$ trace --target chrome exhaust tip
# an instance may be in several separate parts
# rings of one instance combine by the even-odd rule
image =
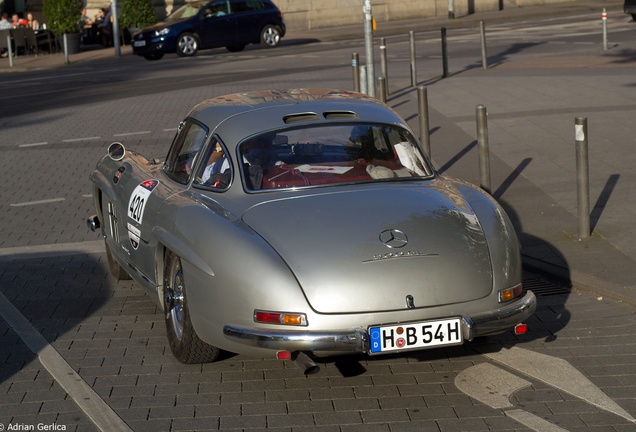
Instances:
[[[298,352],[295,357],[294,362],[299,369],[306,375],[310,375],[318,373],[320,371],[320,367],[306,354],[302,352]]]

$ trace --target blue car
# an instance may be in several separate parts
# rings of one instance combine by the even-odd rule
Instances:
[[[176,10],[162,22],[142,29],[132,36],[133,54],[144,56],[147,60],[158,60],[166,53],[175,53],[183,57],[193,56],[201,49],[215,48],[224,46],[231,52],[241,51],[247,44],[258,43],[265,48],[273,48],[278,46],[286,31],[281,12],[276,5],[269,0],[214,0],[189,3]]]

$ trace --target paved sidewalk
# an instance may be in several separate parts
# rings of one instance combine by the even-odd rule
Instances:
[[[634,219],[634,207],[626,204],[629,214],[609,214],[605,209],[618,177],[610,177],[604,189],[592,199],[594,223],[601,217],[618,219],[615,225],[623,222],[622,241],[609,240],[603,233],[596,232],[588,239],[578,239],[577,234],[578,227],[572,204],[567,198],[555,200],[552,189],[562,187],[549,182],[534,181],[521,174],[525,167],[522,163],[510,174],[510,161],[515,159],[495,145],[491,149],[491,166],[494,184],[501,184],[500,189],[492,192],[500,200],[515,222],[523,245],[524,261],[526,265],[570,281],[580,287],[587,287],[599,294],[636,304],[636,252],[632,246],[634,237],[627,221]],[[572,13],[585,13],[606,8],[610,14],[622,14],[622,0],[559,3],[471,15],[451,21],[439,18],[396,22],[380,23],[375,35],[380,36],[404,33],[406,28],[418,31],[435,30],[441,27],[474,26],[478,21],[493,22],[506,22]],[[63,55],[48,55],[16,58],[14,67],[10,69],[7,58],[0,60],[0,71],[14,73],[55,68],[74,67],[141,62],[146,60],[133,55],[130,46],[123,46],[121,58],[114,57],[114,49],[96,49],[71,56],[71,65],[64,66]],[[474,122],[469,115],[453,114],[453,108],[448,103],[461,85],[470,86],[471,76],[453,78],[453,84],[435,82],[435,92],[440,96],[430,96],[429,103],[443,115],[432,119],[431,124],[453,118],[453,126],[474,134]],[[288,33],[285,43],[305,43],[309,41],[334,41],[362,37],[361,25],[338,28]],[[604,66],[635,67],[634,58],[622,59],[619,65],[613,56],[590,55],[576,57],[576,63],[568,62],[569,68],[582,68]],[[564,67],[558,64],[559,58],[547,58],[540,61],[514,60],[498,65],[493,71]],[[505,131],[505,111],[517,109],[512,106],[498,106],[500,112],[489,111],[494,127]],[[402,105],[398,111],[402,113],[417,112],[414,92],[405,86],[402,94],[393,95],[394,102],[401,96],[411,100],[411,105]],[[440,150],[434,156],[442,170],[455,155]],[[508,93],[516,91],[494,77],[493,88]],[[452,175],[461,168],[463,175],[476,167],[464,167],[461,163],[446,171]],[[563,79],[562,87],[572,94],[577,94],[577,86]],[[589,99],[577,102],[582,108],[594,104]],[[621,183],[629,182],[633,179],[623,176]],[[521,129],[509,132],[518,137]],[[597,151],[609,151],[610,147],[601,147]],[[463,107],[472,106],[467,99]],[[616,84],[628,88],[629,84]],[[547,163],[542,167],[547,172]],[[501,200],[504,191],[508,191]]]

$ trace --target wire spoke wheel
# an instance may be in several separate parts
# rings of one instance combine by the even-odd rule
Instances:
[[[199,338],[192,324],[188,305],[186,280],[180,258],[172,252],[167,249],[164,259],[164,279],[163,302],[164,314],[169,345],[174,356],[183,363],[202,363],[214,361],[218,356],[220,349],[205,342]]]

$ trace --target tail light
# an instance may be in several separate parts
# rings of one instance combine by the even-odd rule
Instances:
[[[505,289],[498,292],[498,299],[499,303],[502,303],[510,300],[514,298],[519,297],[522,293],[522,285],[520,284],[511,288]]]
[[[254,310],[254,321],[259,323],[274,324],[278,324],[300,326],[307,326],[307,319],[305,314],[301,313],[289,313],[273,312]]]

